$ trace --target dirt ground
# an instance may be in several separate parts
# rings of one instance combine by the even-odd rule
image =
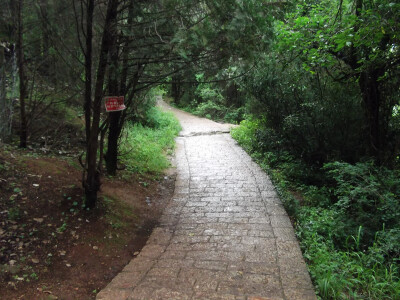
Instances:
[[[81,183],[82,174],[76,158],[46,157],[38,155],[31,151],[21,151],[14,148],[0,147],[0,299],[91,299],[140,251],[173,193],[175,177],[173,170],[157,179],[151,177],[135,176],[127,179],[123,174],[117,179],[103,178],[98,207],[91,211],[84,210]]]

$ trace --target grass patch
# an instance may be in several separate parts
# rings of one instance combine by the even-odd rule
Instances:
[[[148,115],[148,119],[145,125],[139,124],[129,124],[125,130],[125,137],[121,145],[121,153],[122,161],[125,165],[128,171],[142,174],[148,173],[159,174],[171,165],[167,157],[168,154],[172,154],[175,144],[174,140],[181,129],[178,120],[174,117],[172,113],[164,112],[157,108],[152,108]]]

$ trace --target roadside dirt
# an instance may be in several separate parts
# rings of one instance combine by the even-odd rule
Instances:
[[[21,151],[13,148],[0,148],[0,299],[93,299],[99,290],[105,286],[142,248],[166,205],[173,194],[175,177],[174,171],[157,179],[138,176],[129,178],[103,179],[98,207],[92,211],[87,211],[82,208],[83,201],[81,183],[81,173],[74,159],[39,156],[32,152]]]

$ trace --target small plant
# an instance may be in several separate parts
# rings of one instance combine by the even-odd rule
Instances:
[[[11,207],[8,211],[8,218],[11,220],[18,220],[20,217],[20,211],[18,207]]]
[[[33,280],[38,280],[39,278],[39,276],[34,272],[32,273],[31,273],[29,277]]]
[[[110,222],[111,227],[114,229],[118,229],[122,227],[122,223],[121,223],[117,221],[115,222]]]
[[[67,224],[66,222],[62,222],[64,223],[59,227],[57,228],[57,232],[60,233],[64,232],[67,228]]]

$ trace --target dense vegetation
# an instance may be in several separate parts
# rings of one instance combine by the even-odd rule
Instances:
[[[122,164],[134,172],[155,171],[164,164],[161,159],[151,160],[153,149],[166,146],[177,126],[154,111],[154,95],[164,89],[176,105],[208,118],[242,124],[232,135],[271,173],[292,217],[319,294],[324,299],[368,298],[379,299],[395,299],[399,297],[400,185],[399,173],[400,119],[400,4],[392,0],[303,0],[299,1],[213,0],[166,0],[144,1],[118,0],[97,1],[92,0],[56,1],[9,0],[4,4],[0,20],[0,107],[0,140],[12,143],[18,134],[20,146],[64,153],[75,147],[81,151],[86,207],[94,207],[102,174],[115,175]],[[101,106],[104,95],[125,95],[126,111],[106,114]],[[160,147],[142,143],[143,136],[161,143]],[[148,128],[163,128],[162,137]],[[131,159],[134,152],[140,159]]]

